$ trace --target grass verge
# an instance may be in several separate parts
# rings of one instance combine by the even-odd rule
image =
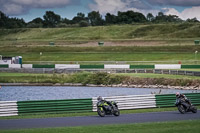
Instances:
[[[100,133],[104,132],[109,133],[114,133],[112,132],[118,133],[122,133],[120,132],[127,133],[172,133],[179,133],[177,132],[186,133],[199,133],[200,129],[200,120],[189,120],[185,121],[163,122],[146,123],[128,124],[123,124],[107,125],[87,126],[71,127],[53,128],[49,128],[31,129],[11,130],[1,130],[0,129],[1,133],[36,133],[34,132],[41,133],[47,132],[50,133],[57,133],[55,132],[64,133],[68,132],[73,133],[87,133],[91,132]]]
[[[63,113],[55,114],[57,113],[47,114],[43,113],[31,114],[24,115],[14,116],[0,117],[0,119],[23,119],[40,118],[45,118],[62,117],[67,117],[84,116],[92,116],[97,115],[97,112],[87,112],[83,113]],[[142,109],[126,110],[121,110],[120,113],[123,114],[140,113],[156,112],[173,111],[178,111],[176,107],[170,107],[166,108],[156,108]],[[197,106],[197,108],[200,108],[200,106]]]

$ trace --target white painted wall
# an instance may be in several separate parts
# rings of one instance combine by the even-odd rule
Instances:
[[[120,68],[125,69],[129,69],[130,67],[130,65],[124,64],[105,64],[104,67],[106,69],[112,69],[117,68],[115,69],[119,68],[118,69]]]
[[[11,60],[0,60],[0,64],[11,64]]]
[[[9,68],[21,68],[21,64],[9,64]]]
[[[55,68],[58,69],[70,69],[68,68],[75,69],[79,69],[80,68],[80,64],[55,64]]]
[[[33,64],[22,64],[22,68],[33,68]]]
[[[155,64],[155,69],[181,69],[181,64]]]

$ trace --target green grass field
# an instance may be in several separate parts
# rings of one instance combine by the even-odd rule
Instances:
[[[187,121],[181,121],[165,122],[145,123],[129,124],[125,124],[105,125],[89,126],[71,127],[51,128],[31,129],[11,130],[1,130],[0,129],[1,133],[36,133],[34,132],[41,133],[47,132],[50,133],[57,133],[55,132],[64,133],[68,132],[71,133],[87,133],[91,132],[100,133],[104,132],[109,133],[114,133],[112,132],[118,133],[122,133],[120,132],[127,133],[171,133],[175,133],[179,132],[184,133],[199,133],[200,129],[200,120],[189,120]]]
[[[193,53],[74,53],[50,52],[43,52],[42,56],[38,55],[40,54],[35,52],[33,53],[4,53],[5,52],[1,53],[5,56],[10,56],[21,55],[23,58],[23,63],[28,64],[40,64],[40,62],[43,62],[43,64],[47,62],[52,64],[61,62],[64,64],[68,64],[66,63],[72,62],[74,63],[84,61],[88,62],[87,64],[92,64],[89,62],[93,61],[134,61],[129,64],[148,64],[144,61],[152,61],[151,62],[151,64],[158,63],[158,62],[163,63],[165,60],[164,64],[168,64],[165,62],[171,62],[177,65],[179,61],[182,61],[182,63],[187,64],[197,64],[195,63],[199,61],[196,61]],[[138,62],[136,61],[143,61],[145,62]],[[199,54],[197,58],[200,58]],[[135,60],[137,63],[134,63]]]
[[[116,25],[106,26],[88,27],[80,28],[82,27],[64,28],[47,28],[13,29],[0,29],[0,55],[7,56],[23,56],[23,63],[34,64],[51,64],[60,63],[65,64],[70,63],[77,63],[77,61],[137,61],[128,64],[153,64],[157,63],[172,64],[177,64],[179,60],[184,64],[199,64],[200,54],[195,55],[195,51],[200,51],[200,45],[194,45],[194,40],[200,40],[200,32],[199,30],[200,24],[194,24],[185,23],[181,24],[159,24],[137,25]],[[98,41],[105,41],[104,46],[98,46]],[[48,42],[55,42],[55,46],[50,46]],[[97,64],[88,62],[87,64]],[[39,55],[41,51],[43,55]],[[136,62],[138,61],[145,61],[143,62]]]
[[[133,46],[128,46],[97,47],[68,47],[60,46],[50,47],[52,46],[42,47],[7,47],[3,46],[0,50],[1,55],[6,56],[17,56],[21,55],[23,58],[23,63],[28,64],[41,64],[39,63],[60,64],[58,63],[66,64],[71,62],[75,63],[83,61],[88,63],[86,64],[97,64],[93,61],[102,61],[100,62],[109,61],[130,61],[129,64],[171,64],[177,64],[180,60],[184,64],[199,64],[200,54],[194,54],[195,51],[200,51],[200,46],[181,46],[180,48],[177,46],[145,46],[141,47]],[[105,64],[104,62],[100,64]],[[39,53],[42,52],[42,55]]]

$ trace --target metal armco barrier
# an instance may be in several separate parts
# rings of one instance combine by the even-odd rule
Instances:
[[[0,101],[0,116],[14,116],[18,115],[17,101]]]
[[[149,95],[137,95],[123,96],[119,96],[107,97],[103,97],[105,100],[110,101],[114,101],[118,103],[118,106],[120,110],[132,109],[147,108],[152,108],[156,107],[155,95],[151,95],[153,94]],[[93,103],[93,111],[97,111],[97,106],[96,108],[97,101],[97,97],[93,97],[92,99]]]
[[[97,110],[96,105],[97,101],[97,97],[92,97],[94,98],[84,99],[76,99],[58,100],[54,100],[32,101],[0,101],[0,116],[6,116],[21,115],[25,114],[42,113],[60,113],[81,112],[90,112],[95,111]],[[119,109],[122,110],[133,109],[150,108],[154,108],[159,107],[157,108],[168,107],[174,107],[176,99],[175,94],[165,94],[159,95],[149,94],[147,95],[137,95],[121,96],[103,97],[105,100],[118,102]],[[185,95],[191,100],[192,104],[196,105],[200,105],[200,93],[186,93]]]
[[[96,68],[90,69],[64,69],[46,68],[24,68],[20,69],[10,68],[0,68],[0,72],[6,72],[23,73],[47,73],[51,74],[56,73],[71,73],[84,72],[82,71],[89,72],[100,72],[117,73],[147,73],[164,74],[181,75],[196,76],[200,76],[200,72],[196,71],[192,71],[176,70],[172,70],[150,69],[100,69],[94,69]]]
[[[54,100],[36,101],[21,101],[17,102],[18,108],[18,112],[19,114],[30,113],[40,113],[42,112],[47,113],[51,113],[72,112],[87,112],[92,111],[91,100],[92,99],[71,99],[67,100]]]

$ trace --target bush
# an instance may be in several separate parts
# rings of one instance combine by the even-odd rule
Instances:
[[[90,24],[86,21],[81,21],[79,24],[80,27],[88,27],[89,25]]]

